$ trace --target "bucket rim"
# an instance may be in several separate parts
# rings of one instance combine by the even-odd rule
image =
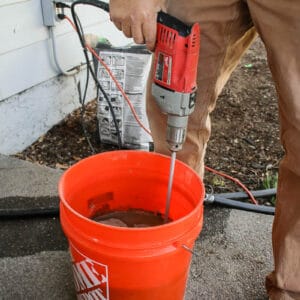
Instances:
[[[88,160],[93,159],[99,156],[108,155],[114,152],[121,152],[125,154],[130,153],[141,153],[144,155],[153,155],[165,158],[170,160],[170,157],[164,154],[153,152],[149,152],[142,150],[114,150],[95,154],[83,159],[72,166],[63,173],[58,183],[58,187],[60,202],[68,210],[78,218],[84,221],[97,226],[116,230],[120,232],[124,232],[129,230],[133,232],[148,231],[153,231],[158,230],[162,227],[167,228],[182,223],[186,220],[190,218],[194,214],[196,214],[200,207],[203,205],[205,193],[205,188],[203,182],[198,174],[188,165],[180,160],[176,159],[176,163],[183,165],[199,178],[199,182],[201,187],[200,194],[200,201],[195,206],[191,212],[180,218],[174,221],[160,225],[147,227],[122,227],[109,225],[97,222],[81,214],[72,207],[64,197],[63,188],[65,179],[68,174],[74,167],[84,163]]]

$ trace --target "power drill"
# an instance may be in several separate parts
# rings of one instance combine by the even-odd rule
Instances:
[[[156,101],[162,112],[168,115],[167,122],[167,130],[166,139],[170,150],[175,153],[181,149],[185,141],[188,117],[194,110],[197,86],[196,81],[200,44],[200,27],[198,23],[190,26],[182,22],[176,18],[160,11],[157,17],[157,32],[155,53],[154,60],[154,68],[152,90],[152,94]],[[109,4],[105,2],[97,0],[79,0],[78,3],[87,3],[98,7],[109,13]]]
[[[167,131],[166,138],[170,151],[175,152],[181,150],[185,140],[188,120],[188,116],[194,111],[197,87],[196,83],[197,69],[200,45],[200,27],[198,22],[191,26],[185,24],[176,18],[160,11],[157,18],[157,34],[154,61],[154,69],[153,76],[152,93],[159,107],[163,113],[167,114]]]

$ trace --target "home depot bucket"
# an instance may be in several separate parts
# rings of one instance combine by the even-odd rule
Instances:
[[[60,215],[62,227],[68,239],[72,258],[74,279],[77,299],[126,300],[169,300],[183,299],[192,253],[186,249],[192,249],[195,241],[202,228],[203,214],[204,187],[199,177],[191,168],[179,161],[176,162],[170,210],[170,223],[152,227],[136,228],[116,227],[95,222],[91,219],[96,213],[117,210],[139,209],[164,214],[165,209],[170,160],[167,156],[141,151],[115,151],[95,155],[81,161],[70,168],[64,173],[59,183],[60,207]]]

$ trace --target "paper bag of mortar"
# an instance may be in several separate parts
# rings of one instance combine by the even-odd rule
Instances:
[[[135,45],[130,47],[116,48],[106,44],[98,44],[95,49],[100,56],[108,66],[130,99],[139,118],[145,127],[149,128],[146,112],[145,103],[146,85],[151,63],[151,53],[143,46],[139,46]],[[98,79],[112,104],[122,141],[122,147],[130,149],[140,149],[151,150],[153,145],[151,137],[139,126],[132,113],[128,104],[103,66],[97,61],[95,61],[96,73]],[[100,139],[102,143],[118,145],[118,137],[116,127],[108,103],[100,90],[97,105],[97,114]]]

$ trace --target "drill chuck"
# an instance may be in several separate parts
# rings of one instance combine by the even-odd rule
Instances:
[[[182,149],[182,147],[185,141],[186,135],[186,131],[188,119],[188,116],[184,116],[168,115],[167,126],[167,132],[166,139],[169,146],[169,148],[172,152],[176,152]]]
[[[172,152],[181,150],[186,138],[186,133],[189,115],[194,111],[196,91],[195,89],[192,93],[183,93],[171,91],[165,88],[154,83],[152,86],[152,93],[160,109],[163,113],[167,115],[167,131],[166,140],[168,144],[169,148]]]

